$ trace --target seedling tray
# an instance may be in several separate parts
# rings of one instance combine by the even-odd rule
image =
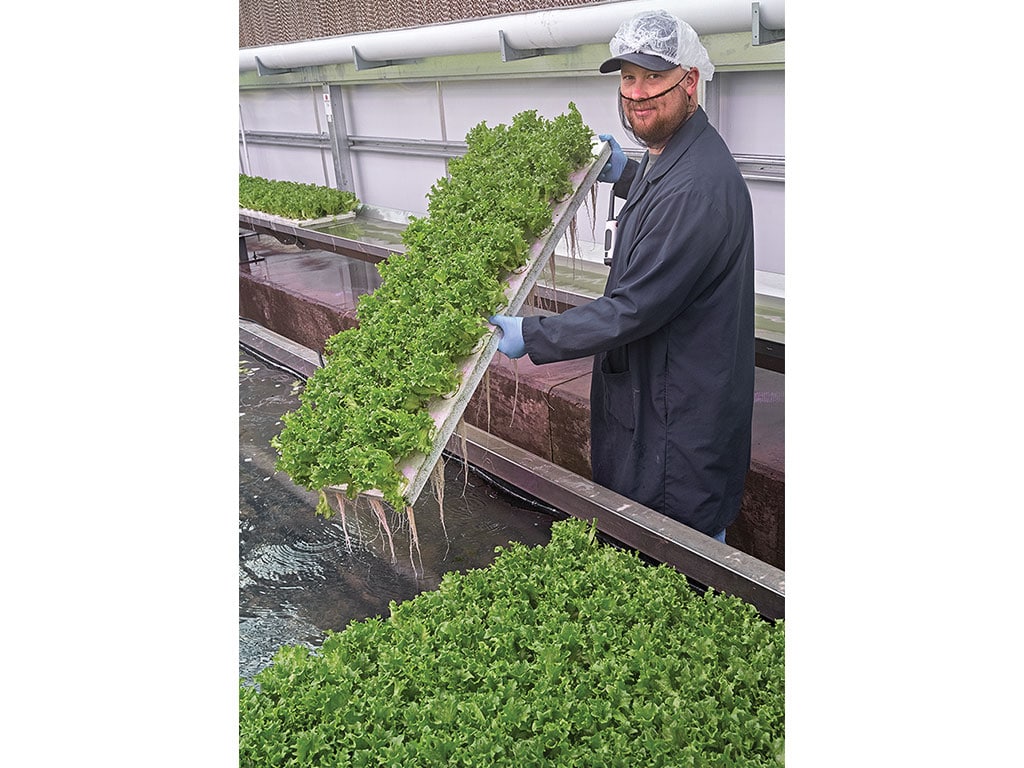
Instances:
[[[313,219],[301,220],[288,218],[250,209],[239,207],[240,219],[244,220],[246,216],[251,219],[262,220],[271,223],[284,224],[301,227],[307,227],[346,221],[356,217],[355,211]]]
[[[431,473],[461,419],[464,412],[483,377],[498,347],[500,338],[496,328],[481,339],[476,350],[463,360],[460,367],[461,375],[459,389],[447,396],[433,399],[427,406],[436,428],[432,450],[428,454],[416,453],[399,462],[398,467],[408,482],[403,495],[407,505],[413,506],[429,480]],[[571,176],[572,191],[552,208],[552,225],[545,235],[532,243],[528,262],[522,267],[508,275],[505,293],[507,305],[499,310],[504,314],[514,315],[518,314],[535,283],[543,272],[560,241],[610,155],[609,143],[595,141],[593,161]],[[378,490],[368,490],[360,495],[382,498],[383,494]],[[345,491],[345,486],[333,486],[339,490]]]

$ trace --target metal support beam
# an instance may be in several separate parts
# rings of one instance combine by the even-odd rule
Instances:
[[[349,142],[341,86],[323,84],[323,95],[325,111],[328,126],[328,132],[337,188],[343,190],[355,193],[353,170],[349,148]]]
[[[247,238],[260,235],[258,232],[239,229],[239,262],[242,264],[250,264],[265,260],[259,256],[254,252],[251,258],[248,252],[247,242]]]
[[[349,143],[351,151],[370,151],[400,154],[408,156],[422,156],[442,158],[446,159],[464,155],[468,150],[467,142],[423,139],[399,139],[386,137],[350,136]]]
[[[765,28],[761,22],[760,17],[760,6],[759,2],[752,2],[752,44],[756,46],[778,42],[785,40],[785,29],[774,30]]]
[[[247,130],[243,133],[240,129],[240,140],[248,144],[259,144],[322,149],[329,148],[330,142],[330,136],[325,134],[256,131]]]
[[[575,51],[579,47],[544,48],[528,49],[518,49],[509,44],[507,39],[503,30],[498,30],[502,62],[506,62],[542,56],[565,54]]]
[[[257,67],[257,71],[260,76],[264,76],[285,74],[297,71],[295,68],[275,68],[264,65],[258,56],[254,56]]]
[[[785,182],[785,156],[734,154],[734,158],[744,179],[749,180],[780,182]]]
[[[322,365],[322,356],[317,360],[318,353],[301,346],[282,336],[251,322],[239,319],[239,344],[252,354],[257,356],[271,364],[284,369],[305,380],[314,374]]]
[[[615,540],[660,562],[670,565],[700,583],[736,596],[755,606],[764,617],[784,618],[785,575],[783,571],[626,498],[471,425],[463,423],[464,442],[457,432],[449,439],[448,451],[553,507],[579,519],[595,521],[598,529]]]
[[[358,70],[366,70],[406,64],[411,64],[418,63],[422,59],[392,59],[375,61],[366,59],[361,56],[354,45],[352,51],[356,68]]]

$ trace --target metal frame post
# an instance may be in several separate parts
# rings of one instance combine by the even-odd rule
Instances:
[[[344,105],[341,86],[324,84],[323,89],[324,106],[327,120],[331,151],[336,177],[336,185],[338,189],[355,193],[351,157],[344,110]]]

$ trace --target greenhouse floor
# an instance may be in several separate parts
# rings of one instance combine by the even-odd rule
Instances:
[[[357,297],[380,284],[374,264],[334,253],[285,244],[265,233],[239,238],[245,243],[250,261],[240,263],[239,321],[253,323],[295,342],[313,368],[327,338],[356,324]],[[479,387],[464,415],[466,421],[551,462],[589,478],[589,410],[590,358],[534,367],[527,357],[514,362],[498,354],[490,364],[488,385]],[[784,425],[784,374],[760,368],[756,371],[751,464],[740,518],[728,531],[729,544],[784,571]],[[567,288],[573,278],[561,278]]]

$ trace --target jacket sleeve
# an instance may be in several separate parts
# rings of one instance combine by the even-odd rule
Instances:
[[[728,227],[723,215],[699,192],[687,191],[667,196],[642,215],[648,217],[645,232],[624,254],[618,253],[615,258],[625,258],[626,265],[615,286],[600,298],[553,316],[531,316],[524,318],[522,329],[527,352],[534,363],[539,364],[588,356],[622,346],[650,334],[683,312],[726,267],[727,249],[722,247],[728,236]]]

